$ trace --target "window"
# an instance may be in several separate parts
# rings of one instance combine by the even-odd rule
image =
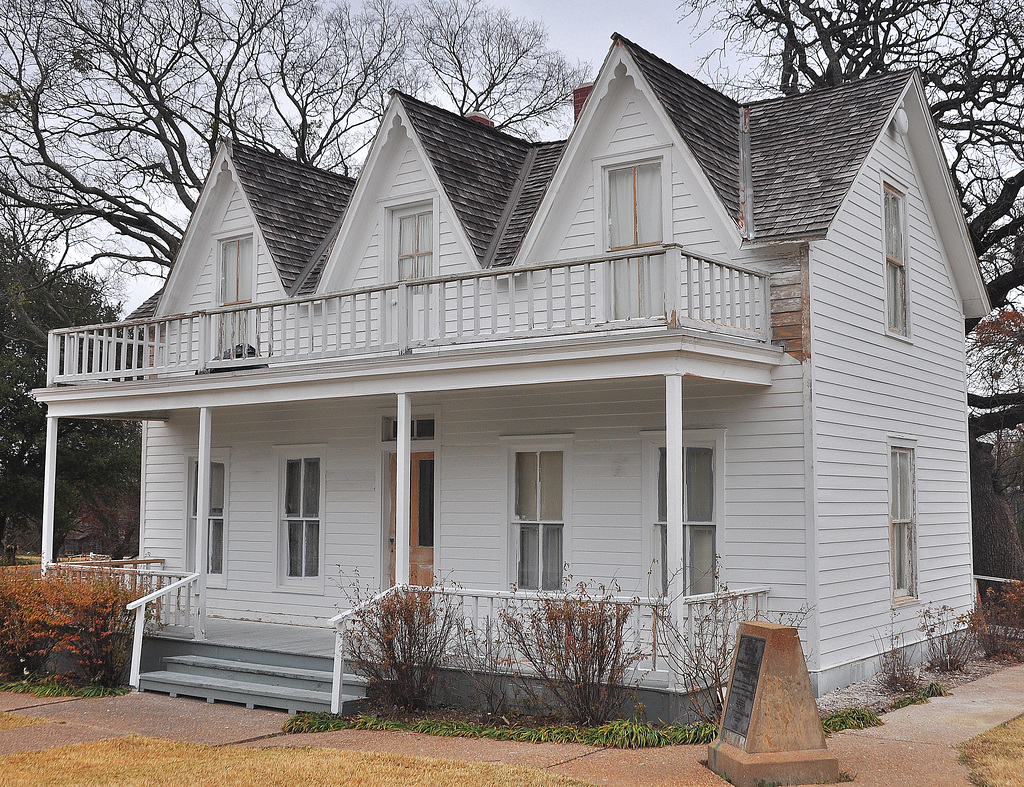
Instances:
[[[225,305],[251,302],[253,287],[252,252],[252,237],[223,241],[220,246],[221,266],[221,303]]]
[[[612,250],[660,243],[663,238],[663,222],[661,166],[658,161],[608,170],[609,245]]]
[[[223,576],[225,557],[225,519],[226,471],[224,462],[211,462],[209,483],[210,487],[207,534],[207,574],[213,576]],[[189,487],[188,529],[186,566],[191,570],[195,570],[195,542],[197,530],[198,462],[193,460],[190,464]]]
[[[398,280],[405,281],[430,276],[432,271],[433,223],[431,210],[424,210],[419,212],[400,214],[396,214],[398,229]]]
[[[435,436],[435,420],[431,418],[415,418],[410,421],[410,436],[412,440],[432,440]],[[382,420],[382,442],[396,441],[398,437],[398,425],[396,417],[384,416]]]
[[[283,522],[285,531],[287,551],[286,576],[290,578],[303,578],[318,577],[320,573],[321,497],[321,463],[319,458],[286,459],[285,474],[284,515]]]
[[[685,563],[683,581],[685,595],[694,595],[714,592],[716,588],[715,497],[714,448],[707,446],[689,446],[684,448],[684,485],[683,494],[684,514],[683,553]],[[659,560],[661,591],[667,594],[669,581],[667,538],[667,456],[666,447],[658,447],[658,507],[654,530],[655,557]]]
[[[890,494],[891,554],[894,597],[898,599],[916,597],[916,529],[914,475],[914,449],[905,447],[891,447],[890,452]]]
[[[517,584],[521,589],[556,590],[561,586],[563,563],[563,451],[524,451],[515,453],[515,490],[514,527],[518,534],[518,555]]]
[[[907,335],[907,286],[905,260],[905,200],[904,195],[888,186],[884,187],[884,223],[886,266],[887,325],[889,331],[901,335]]]

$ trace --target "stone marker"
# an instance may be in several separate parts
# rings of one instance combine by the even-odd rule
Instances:
[[[739,628],[728,693],[718,736],[709,747],[708,767],[738,787],[755,787],[766,784],[787,785],[835,782],[839,777],[838,759],[828,752],[797,630],[791,627],[761,622],[742,622]]]

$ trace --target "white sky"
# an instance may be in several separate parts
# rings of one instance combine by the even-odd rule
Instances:
[[[691,21],[681,22],[676,0],[510,0],[492,0],[495,6],[505,5],[514,15],[542,20],[549,30],[549,47],[560,50],[572,60],[590,61],[595,75],[610,46],[612,33],[618,32],[685,71],[696,74],[702,57],[715,47],[715,40],[707,36],[695,41]],[[150,277],[141,277],[125,285],[125,314],[129,313],[157,289],[160,282]]]

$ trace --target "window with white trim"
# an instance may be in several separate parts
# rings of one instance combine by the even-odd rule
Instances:
[[[228,305],[251,302],[253,298],[253,245],[251,237],[244,237],[220,242],[220,259],[221,305]]]
[[[516,451],[514,457],[514,480],[515,496],[513,525],[517,546],[517,584],[520,589],[557,590],[562,584],[564,557],[564,525],[563,502],[564,456],[560,450],[540,450],[536,451]]]
[[[407,281],[427,277],[433,274],[433,211],[429,209],[395,212],[394,219],[397,225],[397,273],[399,281]]]
[[[663,240],[664,222],[663,218],[661,162],[648,162],[622,167],[607,169],[609,246],[612,250],[657,244]]]
[[[884,226],[886,266],[886,295],[887,327],[890,332],[904,336],[908,335],[907,306],[907,284],[905,252],[905,195],[888,185],[884,186]]]
[[[915,486],[915,457],[913,448],[893,445],[890,449],[890,522],[891,564],[894,598],[899,599],[916,597],[916,517]]]
[[[215,461],[210,464],[209,491],[209,504],[207,524],[207,574],[215,577],[225,575],[225,548],[226,468],[225,463]],[[189,476],[188,513],[188,529],[186,565],[189,570],[195,570],[195,540],[197,531],[198,461],[191,459]]]
[[[683,503],[684,507],[683,550],[684,560],[683,592],[686,596],[714,592],[716,587],[715,466],[715,449],[710,446],[693,445],[684,447]],[[661,592],[667,593],[670,576],[668,561],[667,534],[667,452],[665,446],[658,446],[658,506],[654,529],[655,557],[659,563]]]
[[[282,528],[283,526],[286,553],[285,574],[286,578],[315,578],[321,575],[321,464],[320,457],[289,458],[285,460]]]

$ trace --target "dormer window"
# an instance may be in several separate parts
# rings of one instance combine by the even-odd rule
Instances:
[[[398,277],[401,282],[426,277],[432,275],[433,239],[433,214],[430,209],[396,213],[398,241],[397,246],[398,252],[397,259]]]
[[[657,244],[663,241],[662,183],[660,162],[649,162],[608,170],[609,245],[612,250]]]
[[[221,304],[226,305],[251,302],[253,294],[253,246],[251,236],[221,242],[220,246],[221,296]]]

